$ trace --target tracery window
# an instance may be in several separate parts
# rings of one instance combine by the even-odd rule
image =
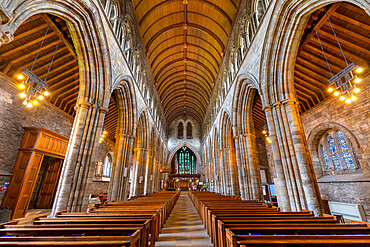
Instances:
[[[183,131],[184,133],[184,129],[183,122],[180,122],[178,125],[178,138],[181,139],[182,139],[184,135]]]
[[[195,171],[195,158],[193,152],[186,147],[182,147],[180,151],[178,153],[178,174],[193,174]]]
[[[319,143],[319,154],[322,166],[323,171],[336,171],[355,170],[359,167],[359,163],[354,149],[352,144],[348,138],[344,134],[344,133],[338,130],[331,130],[322,137]]]

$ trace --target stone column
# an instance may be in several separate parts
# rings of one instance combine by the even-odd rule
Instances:
[[[237,164],[233,164],[236,159],[234,159],[235,151],[233,148],[227,148],[226,151],[227,160],[229,164],[228,168],[229,168],[230,185],[231,195],[234,196],[240,196],[240,192],[238,178]]]
[[[220,159],[219,157],[220,167],[221,185],[222,187],[223,195],[229,195],[228,183],[228,179],[227,166],[225,157],[223,149],[220,149]]]
[[[111,201],[122,201],[127,200],[127,193],[129,189],[128,186],[130,175],[130,171],[132,160],[132,153],[134,138],[133,136],[124,134],[120,134],[117,141],[116,146],[116,150],[113,164],[112,175],[109,187],[108,200]]]
[[[149,154],[147,149],[141,149],[140,152],[140,161],[138,164],[137,170],[136,185],[136,190],[135,195],[143,195],[145,191],[145,175],[147,167],[147,165],[149,162]]]
[[[106,108],[100,108],[95,105],[85,101],[80,103],[77,107],[75,119],[63,165],[53,206],[51,215],[54,215],[58,212],[66,210],[69,212],[79,212],[83,208],[83,204],[87,204],[88,202],[84,202],[84,192],[89,171],[90,164],[94,163],[93,156],[94,148],[96,148],[102,129],[104,118],[106,112]]]
[[[150,155],[151,151],[148,151],[148,161],[146,165],[145,172],[144,192],[144,194],[147,194],[152,192],[152,188],[153,172],[153,168],[155,160],[155,157]]]
[[[252,194],[251,199],[254,200],[261,200],[263,199],[262,194],[262,188],[259,170],[259,167],[257,153],[257,149],[255,139],[255,135],[251,133],[247,133],[245,136],[246,149],[248,153],[247,155],[248,159],[248,164],[250,175],[251,180]]]
[[[239,138],[240,142],[241,156],[242,165],[242,169],[241,169],[244,174],[245,188],[244,190],[245,194],[245,200],[252,200],[252,190],[251,179],[250,168],[248,164],[248,154],[246,146],[246,139],[244,135],[240,135]]]
[[[309,155],[306,141],[297,108],[298,104],[295,99],[289,99],[282,102],[276,102],[271,106],[265,108],[270,137],[272,140],[272,147],[278,184],[276,186],[279,197],[279,202],[283,211],[300,211],[305,208],[312,211],[317,215],[321,215],[322,211],[320,203],[319,194],[316,178],[311,160]]]
[[[243,176],[244,173],[242,169],[243,169],[241,157],[240,151],[239,140],[239,136],[235,136],[234,138],[236,153],[236,157],[238,172],[238,177],[240,193],[240,196],[242,200],[245,200],[245,176]]]

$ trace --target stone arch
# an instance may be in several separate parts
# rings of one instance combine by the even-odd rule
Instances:
[[[230,115],[225,109],[221,115],[220,129],[221,129],[220,133],[221,137],[220,139],[221,149],[221,156],[223,172],[225,173],[225,182],[227,186],[227,195],[233,195],[240,196],[239,177],[238,167],[237,164],[236,149],[234,140],[234,136],[232,124]]]
[[[248,73],[242,75],[238,77],[238,82],[237,80],[236,88],[233,99],[232,108],[233,130],[235,135],[242,134],[246,133],[251,131],[251,126],[253,126],[252,113],[252,106],[255,93],[258,92],[258,82],[253,74]]]
[[[113,93],[115,90],[117,99],[118,117],[118,134],[133,135],[134,131],[134,127],[136,116],[136,97],[135,93],[133,89],[131,77],[125,75],[121,75],[114,80],[113,87]]]
[[[197,161],[196,162],[196,168],[197,172],[200,172],[200,167],[202,164],[202,157],[196,148],[194,147],[190,144],[185,141],[179,143],[171,152],[168,156],[167,160],[167,164],[171,164],[171,162],[174,156],[179,149],[185,146],[186,147],[190,149],[196,156]]]
[[[268,28],[262,54],[262,59],[260,67],[260,75],[261,89],[263,92],[262,102],[266,105],[272,105],[273,103],[287,99],[296,99],[296,95],[294,87],[294,73],[295,59],[299,46],[306,22],[311,13],[324,6],[339,1],[315,0],[302,1],[296,0],[289,0],[280,5],[275,6],[276,14],[272,18],[270,23],[276,23]],[[370,15],[370,3],[366,1],[354,0],[345,1],[351,3],[363,9]]]
[[[353,146],[358,157],[358,161],[360,162],[361,167],[368,167],[366,159],[363,156],[364,153],[356,136],[348,129],[344,126],[338,123],[334,122],[325,122],[327,123],[322,123],[313,128],[310,133],[307,139],[309,151],[314,165],[315,170],[317,175],[322,175],[319,155],[318,150],[319,143],[321,139],[329,130],[334,129],[341,131],[349,140]]]
[[[97,11],[96,6],[91,3],[82,3],[79,1],[66,0],[66,1],[55,2],[46,5],[44,1],[38,1],[26,0],[16,7],[14,17],[4,28],[12,33],[25,21],[32,16],[43,13],[47,13],[59,16],[70,24],[71,33],[78,60],[80,75],[80,86],[78,100],[77,104],[81,104],[82,102],[86,102],[107,108],[110,96],[111,72],[110,61],[107,40],[100,30],[104,28],[102,25],[102,20],[96,18],[93,12]]]

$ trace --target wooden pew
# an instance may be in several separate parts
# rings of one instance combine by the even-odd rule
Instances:
[[[226,230],[227,238],[227,243],[226,247],[243,247],[245,246],[252,247],[256,246],[261,247],[275,247],[298,246],[302,247],[317,246],[345,246],[358,247],[356,246],[366,247],[370,246],[370,236],[366,235],[359,236],[355,235],[347,236],[349,235],[248,235],[238,236],[228,229]]]
[[[285,246],[370,246],[370,229],[368,224],[340,224],[336,217],[328,215],[321,217],[315,217],[310,211],[298,212],[280,212],[279,209],[269,205],[265,206],[254,202],[247,202],[248,206],[233,198],[224,200],[224,196],[213,193],[213,200],[212,193],[190,192],[189,195],[197,209],[202,215],[204,221],[213,241],[215,246]],[[208,222],[211,217],[213,222]],[[355,234],[364,234],[361,236]]]
[[[124,246],[135,247],[139,247],[140,234],[139,231],[128,237],[126,236],[75,236],[39,237],[8,237],[0,238],[0,246],[34,246],[32,247],[41,246],[74,246],[79,247],[83,246],[106,247],[120,247]]]

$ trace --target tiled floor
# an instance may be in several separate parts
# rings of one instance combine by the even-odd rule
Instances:
[[[213,246],[208,235],[196,210],[189,197],[187,192],[182,192],[171,214],[167,220],[165,225],[161,232],[155,246],[164,246],[169,247],[180,246],[184,247],[186,246],[193,247],[191,246],[202,247],[211,247]]]

